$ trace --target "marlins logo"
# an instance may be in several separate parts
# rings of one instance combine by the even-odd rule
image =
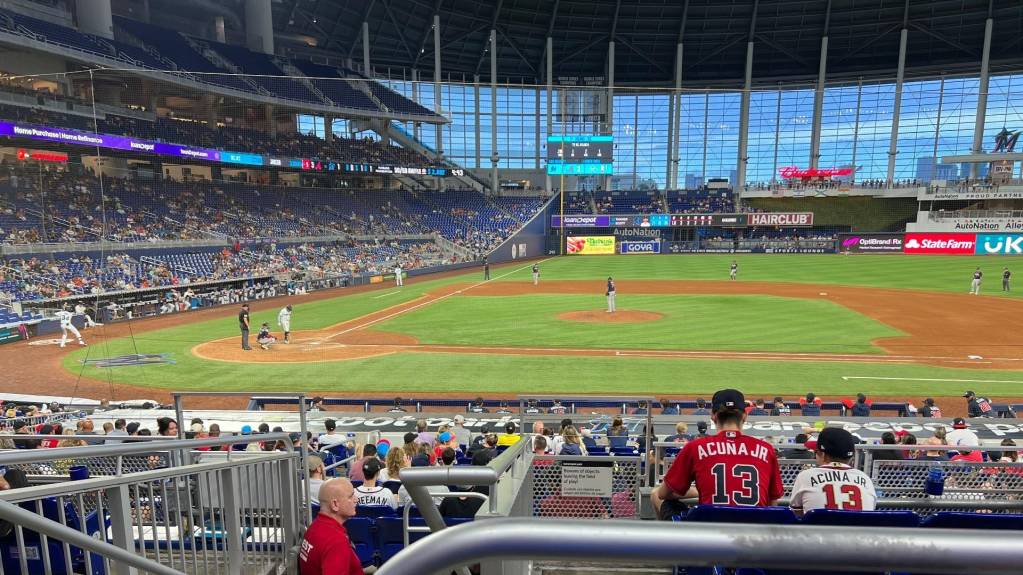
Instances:
[[[106,358],[88,359],[82,360],[83,364],[102,368],[132,366],[138,366],[158,364],[175,364],[176,362],[168,357],[168,354],[163,353],[159,354],[133,354]]]

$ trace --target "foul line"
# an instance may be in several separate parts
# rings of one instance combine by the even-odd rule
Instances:
[[[489,280],[484,280],[471,285],[468,287],[438,297],[384,316],[330,335],[323,338],[323,341],[358,330],[362,329],[413,310],[438,302],[453,296],[458,295],[485,284],[492,281],[496,281],[525,269],[532,267],[532,262]],[[544,263],[553,258],[545,258],[538,263]]]
[[[401,290],[397,290],[395,291],[389,292],[379,295],[375,296],[374,295],[372,299],[379,299],[400,293],[401,293]]]
[[[1021,384],[1023,381],[1009,380],[994,380],[972,379],[955,379],[933,378],[914,378],[892,377],[849,376],[842,376],[842,380],[874,380],[897,381],[943,382],[970,383],[1006,383]]]

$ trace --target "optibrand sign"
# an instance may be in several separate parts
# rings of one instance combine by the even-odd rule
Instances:
[[[1023,255],[1023,235],[1013,234],[981,234],[977,236],[976,254],[983,255]]]
[[[902,251],[907,254],[932,254],[959,255],[974,254],[977,243],[977,234],[946,233],[906,233]]]
[[[801,213],[752,213],[748,214],[748,225],[753,226],[772,226],[795,227],[807,227],[813,225],[814,214],[811,212],[803,212]]]
[[[839,234],[839,250],[843,253],[903,253],[904,234],[889,234],[869,233],[867,234]]]

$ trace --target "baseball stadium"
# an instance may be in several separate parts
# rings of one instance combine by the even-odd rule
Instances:
[[[652,575],[914,573],[1011,574],[1023,568],[1023,339],[1023,109],[1023,3],[1006,0],[0,0],[0,513],[0,575],[160,573],[559,575],[618,572]]]

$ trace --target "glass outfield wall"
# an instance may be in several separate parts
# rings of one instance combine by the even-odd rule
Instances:
[[[741,96],[738,91],[683,91],[676,111],[668,90],[615,88],[611,129],[615,143],[615,185],[622,188],[667,186],[672,158],[671,115],[678,112],[678,187],[695,187],[713,177],[735,182],[739,139]],[[452,121],[442,128],[443,150],[448,157],[467,168],[490,169],[495,130],[500,169],[542,169],[548,132],[547,115],[548,99],[545,86],[498,86],[497,91],[497,120],[492,122],[492,87],[488,84],[442,83],[440,105],[435,100],[434,83],[393,80],[381,81],[427,107],[439,110]],[[976,77],[946,77],[904,82],[893,178],[897,181],[960,177],[961,167],[940,165],[940,156],[970,152],[976,118],[979,82]],[[865,81],[827,86],[823,96],[819,167],[855,167],[856,181],[886,179],[895,95],[894,81]],[[779,168],[787,166],[807,167],[810,161],[815,89],[809,85],[780,85],[776,87],[757,87],[751,95],[746,184],[776,181]],[[551,134],[608,132],[604,110],[607,92],[597,87],[564,87],[553,90]],[[1023,74],[992,74],[986,110],[983,148],[992,148],[994,135],[1004,128],[1023,131]],[[431,148],[438,148],[436,127],[407,125],[406,129]]]

